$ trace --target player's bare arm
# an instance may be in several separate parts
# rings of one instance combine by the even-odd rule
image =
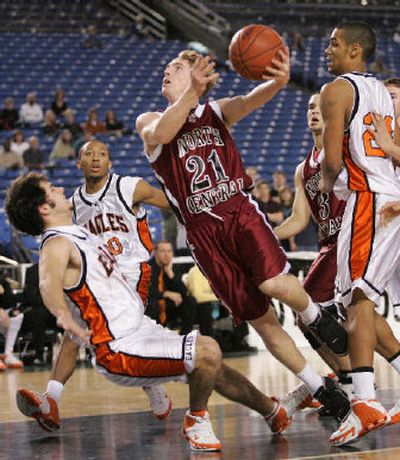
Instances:
[[[83,329],[73,320],[67,304],[64,298],[64,294],[63,290],[64,286],[72,286],[78,283],[80,275],[81,265],[80,258],[75,248],[70,241],[64,238],[53,238],[45,244],[42,250],[39,265],[40,291],[44,303],[48,309],[57,319],[57,324],[65,330],[74,334],[89,344],[88,338],[90,331]]]
[[[394,135],[395,141],[389,133],[389,131],[384,119],[380,114],[372,114],[372,117],[374,128],[368,128],[368,130],[373,136],[375,141],[384,152],[389,156],[390,156],[398,162],[400,161],[400,155],[399,128],[397,124],[395,124]]]
[[[298,234],[307,227],[311,216],[311,210],[306,197],[302,180],[302,172],[304,163],[302,163],[296,168],[295,177],[295,196],[291,214],[281,225],[277,226],[274,230],[279,239],[288,239]]]
[[[169,204],[164,193],[160,190],[152,186],[142,179],[137,183],[133,196],[133,206],[139,203],[145,203],[157,207],[161,209],[169,209]]]
[[[344,131],[350,116],[354,98],[352,86],[343,80],[338,79],[324,86],[321,92],[320,99],[320,108],[324,124],[323,133],[323,144],[325,152],[325,158],[322,164],[322,176],[320,184],[321,191],[328,193],[332,191],[334,184],[342,166],[342,155]]]
[[[261,107],[274,97],[280,90],[286,86],[290,78],[290,64],[288,47],[285,52],[279,51],[279,57],[272,60],[273,65],[265,69],[266,75],[264,78],[265,82],[259,85],[246,95],[241,95],[231,98],[219,99],[218,103],[224,116],[227,125],[231,126],[245,117],[255,110]]]
[[[145,150],[147,154],[151,154],[155,147],[160,144],[167,144],[175,137],[185,122],[191,110],[197,106],[201,97],[205,91],[208,84],[217,80],[220,74],[214,72],[214,68],[215,64],[208,58],[199,57],[193,65],[190,72],[190,83],[181,96],[162,113],[150,112],[140,115],[136,121],[136,128],[145,145]]]

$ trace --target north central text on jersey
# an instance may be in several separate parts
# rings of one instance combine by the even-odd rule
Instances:
[[[180,158],[184,157],[190,150],[194,150],[200,147],[203,147],[207,145],[223,146],[225,145],[222,139],[219,129],[214,127],[208,126],[202,126],[202,127],[194,129],[191,131],[185,133],[177,139],[177,143],[179,155]]]

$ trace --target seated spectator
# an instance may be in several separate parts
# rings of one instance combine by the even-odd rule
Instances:
[[[266,215],[272,227],[274,227],[279,224],[283,222],[283,215],[282,208],[281,204],[274,200],[271,195],[271,190],[269,185],[267,181],[261,181],[258,182],[256,186],[258,195],[257,201],[261,211]]]
[[[66,102],[63,90],[61,88],[57,88],[55,92],[53,101],[50,108],[56,116],[56,117],[60,117],[64,114],[65,110],[67,110],[68,106],[67,102]]]
[[[273,174],[272,179],[273,177],[273,186],[271,192],[271,196],[278,202],[280,202],[279,197],[279,195],[280,191],[287,187],[287,180],[286,176],[284,172],[280,170],[276,170]]]
[[[17,130],[12,137],[11,144],[11,150],[15,152],[21,156],[22,159],[22,157],[24,152],[30,147],[29,142],[25,141],[25,137],[23,131],[19,130]]]
[[[43,170],[45,167],[45,159],[43,154],[40,149],[39,139],[35,136],[30,136],[29,141],[30,147],[24,152],[23,157],[24,165],[29,171],[34,170]]]
[[[217,298],[212,290],[208,281],[196,264],[188,272],[186,280],[186,285],[189,293],[197,301],[197,320],[201,334],[204,335],[213,336],[213,321],[212,314],[215,307],[219,309],[219,303]]]
[[[23,304],[22,306],[25,310],[26,321],[24,321],[24,327],[30,328],[32,330],[33,338],[33,348],[35,353],[34,364],[39,365],[47,364],[44,358],[45,332],[48,328],[56,329],[56,319],[45,306],[42,299],[39,288],[39,273],[38,264],[36,263],[26,270],[25,285],[23,289]]]
[[[4,353],[0,359],[0,370],[3,370],[7,368],[22,368],[23,364],[13,353],[15,344],[24,316],[20,311],[16,309],[16,300],[8,279],[2,276],[0,279],[0,332],[5,338],[5,344]]]
[[[171,243],[167,241],[161,241],[154,247],[154,258],[149,262],[152,270],[148,301],[148,305],[145,311],[147,315],[159,323],[168,327],[176,327],[178,321],[180,321],[180,335],[188,334],[192,329],[196,318],[196,302],[194,298],[188,295],[186,286],[182,283],[182,277],[177,267],[173,265],[173,249]]]
[[[246,168],[246,174],[248,175],[252,178],[254,187],[253,188],[251,191],[252,196],[256,198],[257,200],[257,188],[255,187],[256,183],[260,180],[259,174],[256,166],[249,166],[247,167]]]
[[[83,129],[80,123],[76,122],[75,119],[75,111],[72,109],[68,108],[68,109],[64,111],[64,114],[65,122],[62,126],[62,129],[67,129],[72,133],[73,141],[74,141],[83,135]]]
[[[88,35],[84,42],[84,47],[87,48],[97,48],[101,49],[103,48],[103,44],[99,37],[97,35],[97,30],[95,25],[92,25],[88,27],[87,31]]]
[[[18,124],[19,120],[19,116],[17,111],[14,106],[14,100],[12,97],[8,97],[5,99],[4,108],[0,112],[0,129],[9,130],[16,128]]]
[[[21,123],[28,125],[33,125],[41,123],[43,120],[43,110],[41,106],[37,103],[36,99],[36,95],[35,91],[27,94],[26,102],[21,105],[20,112],[19,116]]]
[[[0,148],[0,170],[11,170],[20,169],[24,166],[22,157],[16,152],[11,149],[11,140],[7,138],[3,142],[3,147]]]
[[[106,111],[105,120],[105,126],[108,133],[111,133],[119,135],[125,134],[129,134],[132,132],[129,130],[124,129],[124,124],[122,121],[118,121],[116,115],[115,111],[111,110]]]
[[[49,110],[46,111],[44,121],[43,130],[44,134],[49,135],[47,136],[52,136],[56,135],[60,127],[57,121],[56,115],[55,115],[53,111],[49,109]]]
[[[282,206],[282,210],[284,219],[290,216],[292,212],[293,203],[294,199],[294,191],[289,187],[287,186],[280,190],[279,195],[280,201]],[[287,240],[281,240],[282,246],[286,251],[297,251],[297,247],[294,236]]]
[[[91,109],[88,113],[87,119],[83,127],[85,132],[90,132],[88,133],[95,134],[104,133],[106,132],[106,128],[104,123],[98,120],[98,113],[96,109]]]
[[[148,25],[145,24],[145,22],[143,14],[139,13],[136,17],[134,25],[134,30],[136,34],[139,38],[143,38],[146,39],[151,38],[150,30],[149,29]]]
[[[51,162],[55,162],[61,158],[68,158],[70,159],[75,158],[75,154],[72,142],[72,136],[71,132],[67,129],[63,129],[54,146],[51,153],[49,158]]]

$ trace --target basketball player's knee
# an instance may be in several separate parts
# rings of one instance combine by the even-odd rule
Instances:
[[[196,353],[196,368],[207,367],[214,367],[219,368],[221,364],[222,360],[222,355],[221,350],[217,342],[213,338],[206,336],[199,336],[197,340]]]
[[[292,285],[293,283],[292,278],[296,279],[293,275],[287,274],[279,275],[271,279],[264,281],[260,287],[263,292],[270,297],[280,299],[287,297],[288,293],[288,290],[292,289]]]

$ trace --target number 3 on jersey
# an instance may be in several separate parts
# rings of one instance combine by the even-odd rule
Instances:
[[[191,182],[191,189],[192,193],[197,193],[210,187],[211,187],[211,182],[209,174],[204,174],[206,167],[204,160],[200,157],[195,155],[189,157],[186,161],[186,168],[190,173],[194,173]],[[207,162],[211,164],[217,183],[230,179],[227,177],[218,155],[216,150],[214,148],[211,153],[207,159]]]
[[[386,158],[386,155],[382,149],[375,143],[373,136],[368,130],[365,130],[363,134],[363,142],[366,156],[370,156],[381,157]],[[386,115],[385,120],[385,124],[390,135],[392,135],[392,117]],[[373,122],[371,113],[369,113],[363,117],[363,123],[368,126],[373,125]]]

